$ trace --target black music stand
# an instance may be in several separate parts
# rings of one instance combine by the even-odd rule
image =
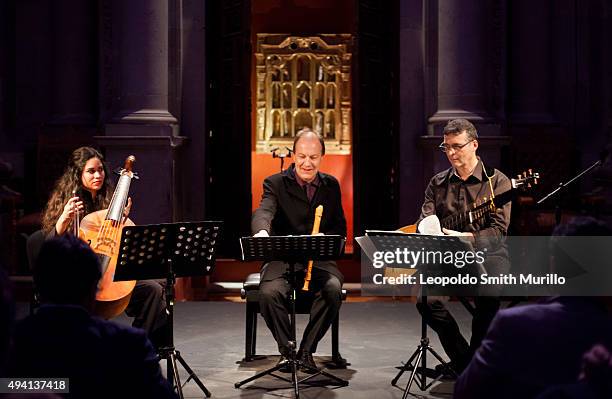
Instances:
[[[244,237],[240,239],[243,261],[284,261],[290,266],[286,276],[290,286],[291,293],[289,297],[290,311],[291,337],[289,345],[291,351],[289,359],[240,382],[235,383],[235,389],[247,383],[267,375],[292,383],[296,399],[299,398],[299,385],[317,376],[322,375],[336,382],[338,386],[347,386],[348,382],[323,370],[306,366],[296,359],[296,337],[295,308],[296,292],[295,263],[301,263],[305,264],[310,260],[335,260],[343,253],[345,239],[338,235],[320,235],[318,236],[282,236],[260,237]],[[274,373],[288,364],[291,366],[292,373],[291,380]],[[303,379],[298,378],[297,371],[300,366],[311,374]]]
[[[176,389],[179,398],[183,398],[182,388],[192,378],[207,397],[212,395],[175,348],[173,333],[173,320],[175,293],[174,286],[176,277],[190,277],[210,274],[215,264],[216,246],[220,236],[222,222],[210,221],[190,222],[123,227],[117,264],[114,281],[131,280],[166,279],[165,294],[169,328],[168,345],[159,349],[160,359],[167,359],[167,375],[171,386]],[[177,359],[189,375],[184,384],[181,384],[177,366]]]
[[[407,361],[397,368],[401,369],[391,382],[394,387],[404,372],[411,371],[402,399],[406,399],[410,391],[411,386],[414,380],[421,391],[425,391],[445,375],[457,376],[454,370],[448,366],[447,362],[434,350],[427,335],[427,324],[421,316],[421,334],[420,343]],[[375,238],[373,242],[375,249],[381,251],[393,251],[397,248],[406,248],[410,251],[449,251],[466,250],[468,244],[456,236],[439,236],[416,234],[407,234],[398,232],[366,231],[367,235]],[[437,275],[445,273],[446,265],[429,263],[417,266],[417,274]],[[436,370],[427,367],[427,352],[431,353],[442,365],[444,372],[438,374]],[[419,297],[421,303],[427,304],[427,292],[425,287],[421,287]],[[426,378],[433,379],[428,383]],[[393,267],[402,267],[400,264]]]

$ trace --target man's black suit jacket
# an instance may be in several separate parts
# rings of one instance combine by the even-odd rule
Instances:
[[[253,214],[251,225],[253,234],[265,229],[271,235],[307,235],[312,233],[315,210],[317,206],[322,205],[324,209],[319,231],[327,235],[337,235],[346,236],[346,221],[342,207],[340,187],[337,179],[330,175],[318,172],[319,186],[311,202],[309,202],[305,191],[298,183],[295,177],[294,164],[286,170],[266,178],[263,184],[263,193],[259,208]],[[278,278],[286,271],[287,265],[281,262],[270,262],[262,268],[262,281]],[[335,262],[329,261],[314,262],[314,267],[325,270],[336,276],[343,282],[343,277],[337,267]],[[296,269],[304,268],[303,265],[296,265]]]

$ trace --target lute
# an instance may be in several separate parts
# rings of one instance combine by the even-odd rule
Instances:
[[[464,212],[458,212],[444,218],[440,222],[442,228],[459,231],[464,231],[467,225],[482,221],[496,210],[512,200],[516,190],[527,190],[538,184],[538,179],[540,178],[540,174],[529,169],[511,180],[511,188],[504,192],[488,197],[484,197],[480,200],[475,202],[469,206],[470,209]],[[417,233],[417,224],[407,225],[398,229],[405,233]]]

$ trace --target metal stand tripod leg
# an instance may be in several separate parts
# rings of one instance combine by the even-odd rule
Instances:
[[[403,365],[398,373],[394,378],[391,383],[395,387],[398,380],[399,380],[405,371],[409,371],[413,361],[417,356],[420,352],[420,344],[415,351],[411,356],[407,362]]]
[[[187,372],[189,376],[185,382],[186,385],[192,378],[199,387],[204,393],[206,397],[211,397],[211,394],[201,381],[194,372],[188,365],[181,355],[179,351],[175,351],[176,355],[175,354],[176,358],[183,367]]]
[[[302,364],[302,369],[306,369],[312,374],[298,381],[298,383],[303,383],[319,375],[326,377],[336,382],[338,386],[347,386],[349,385],[348,381],[347,381],[325,371],[326,370],[322,370],[315,368],[309,367]]]
[[[420,344],[407,362],[393,380],[391,384],[395,386],[398,380],[405,371],[411,370],[408,382],[404,390],[403,399],[407,398],[414,380],[421,391],[424,391],[428,389],[443,376],[441,375],[437,376],[427,383],[427,371],[426,362],[427,352],[430,352],[441,364],[445,365],[447,364],[444,360],[429,344],[428,338],[422,339]],[[414,364],[411,362],[415,360]],[[422,366],[418,367],[420,363]]]
[[[239,388],[243,385],[260,378],[266,375],[270,375],[289,382],[293,382],[292,381],[283,377],[278,376],[272,373],[284,367],[286,363],[280,363],[275,366],[258,373],[244,380],[238,382],[234,384],[234,388]]]
[[[171,387],[176,389],[178,396],[182,399],[183,397],[182,386],[192,380],[197,384],[207,398],[212,396],[210,392],[182,357],[179,352],[174,348],[173,328],[174,285],[175,278],[170,266],[170,271],[166,283],[166,304],[168,313],[169,335],[169,345],[159,350],[160,359],[167,359],[167,377]],[[180,378],[177,365],[177,360],[188,373],[188,377],[184,384],[181,384]]]
[[[427,352],[430,352],[443,366],[447,366],[447,362],[430,346],[430,342],[427,333],[427,324],[422,317],[421,334],[420,344],[410,357],[408,361],[403,365],[398,373],[390,383],[395,387],[399,379],[405,371],[411,371],[402,399],[407,399],[409,392],[414,380],[421,391],[425,391],[441,378],[442,374],[437,376],[427,383]],[[422,304],[427,302],[426,296],[421,296]],[[448,369],[448,367],[443,368]]]
[[[171,352],[168,352],[167,364],[167,368],[168,380],[171,386],[173,388],[175,383],[177,387],[182,387],[176,361],[175,353]],[[180,399],[183,399],[182,389],[177,389],[177,393]]]

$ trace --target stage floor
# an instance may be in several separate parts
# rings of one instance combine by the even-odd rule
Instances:
[[[183,302],[176,305],[175,318],[175,344],[185,360],[216,398],[291,398],[293,394],[289,384],[273,377],[268,376],[236,389],[234,383],[247,378],[264,369],[275,365],[278,358],[276,345],[260,315],[258,320],[257,355],[269,355],[264,359],[245,363],[241,362],[244,355],[245,304],[228,302]],[[329,370],[334,374],[349,381],[349,386],[340,388],[315,386],[309,387],[303,386],[300,392],[302,398],[361,398],[365,399],[402,398],[402,389],[390,385],[391,381],[398,371],[395,367],[406,361],[419,343],[420,318],[413,302],[386,302],[344,303],[341,308],[340,325],[340,352],[351,364],[346,370]],[[452,398],[453,382],[436,383],[428,392],[421,392],[414,384],[410,391],[424,398]],[[449,305],[468,341],[471,318],[461,304],[453,302]],[[320,344],[314,360],[319,364],[331,356],[331,335],[329,331]],[[184,389],[185,396],[191,398],[204,397],[195,382],[189,382]],[[429,330],[432,347],[446,358],[436,335]],[[298,315],[298,337],[300,337],[307,320],[307,315]],[[20,303],[18,307],[18,317],[27,314],[27,304]],[[409,379],[406,372],[397,385],[404,387]],[[129,324],[131,320],[123,314],[116,321]],[[428,362],[435,365],[433,357],[428,356]]]

